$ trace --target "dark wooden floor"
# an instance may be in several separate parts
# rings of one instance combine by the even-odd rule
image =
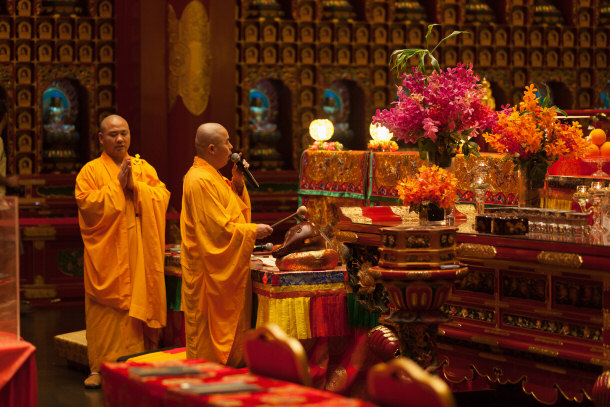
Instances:
[[[55,335],[85,329],[84,305],[76,306],[58,306],[51,308],[24,309],[21,315],[21,336],[36,347],[36,356],[38,379],[38,393],[39,407],[99,407],[103,405],[101,390],[86,390],[83,385],[83,381],[89,372],[68,367],[66,360],[59,357],[54,347],[53,340]]]
[[[61,304],[55,307],[47,308],[25,309],[21,316],[21,334],[23,338],[36,346],[36,357],[38,376],[38,395],[40,407],[92,407],[103,406],[101,390],[85,390],[82,383],[88,372],[68,367],[66,361],[58,356],[53,345],[54,335],[85,329],[84,305],[68,306]],[[458,407],[540,407],[544,404],[537,403],[531,396],[524,395],[519,385],[506,385],[494,391],[463,393],[455,394]],[[591,407],[592,403],[588,402],[579,404],[562,401],[554,406],[561,407]]]

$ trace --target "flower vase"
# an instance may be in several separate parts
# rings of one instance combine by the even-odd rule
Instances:
[[[545,181],[546,176],[538,177],[532,177],[531,170],[527,167],[520,167],[519,172],[519,207],[532,207],[537,208],[544,207],[543,204]]]
[[[419,212],[419,224],[422,226],[439,225],[443,225],[445,220],[445,209],[440,207],[434,202],[430,202],[430,203],[422,205],[422,206]]]
[[[428,151],[428,160],[435,165],[442,168],[447,169],[451,167],[453,158],[449,153],[447,148],[439,146],[438,149],[433,152]]]

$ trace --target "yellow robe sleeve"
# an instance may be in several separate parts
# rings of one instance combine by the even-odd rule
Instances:
[[[85,291],[99,302],[106,305],[121,309],[128,309],[130,293],[129,274],[129,262],[124,254],[117,249],[127,247],[127,235],[122,231],[126,228],[124,216],[126,201],[123,191],[116,177],[117,172],[108,174],[104,165],[101,160],[97,159],[85,165],[76,177],[75,196],[79,211],[79,224],[85,248],[84,264],[85,268]]]
[[[165,326],[167,313],[164,268],[165,240],[165,217],[169,201],[170,195],[163,182],[160,181],[154,168],[142,160],[141,165],[132,165],[134,180],[136,212],[141,225],[142,247],[142,253],[144,261],[144,272],[136,275],[133,282],[130,315],[146,322],[149,327],[156,328]]]
[[[185,178],[181,219],[182,243],[181,259],[183,267],[183,298],[187,329],[192,334],[187,333],[187,347],[190,339],[193,348],[197,348],[199,343],[208,341],[203,336],[210,335],[214,354],[219,362],[226,364],[234,342],[243,334],[244,324],[240,324],[250,291],[250,258],[256,237],[256,225],[248,222],[250,218],[250,201],[245,187],[240,199],[220,175],[207,169],[192,168]],[[197,329],[204,325],[209,329]]]

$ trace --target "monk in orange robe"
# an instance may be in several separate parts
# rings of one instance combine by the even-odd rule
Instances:
[[[143,160],[129,156],[130,134],[128,123],[121,116],[111,115],[102,120],[98,136],[103,148],[102,155],[86,164],[79,173],[76,180],[75,195],[79,211],[79,223],[84,244],[84,277],[88,356],[91,374],[85,381],[85,386],[89,388],[99,387],[101,382],[99,372],[103,361],[115,361],[118,357],[154,349],[157,344],[160,330],[166,323],[166,304],[164,272],[165,218],[170,194],[152,166]]]
[[[243,335],[250,327],[251,295],[250,258],[256,239],[261,239],[271,234],[273,230],[269,225],[251,223],[251,210],[248,192],[244,185],[243,175],[234,164],[231,181],[221,175],[219,170],[228,163],[232,148],[227,130],[217,123],[205,123],[198,128],[195,141],[197,153],[192,166],[184,177],[181,219],[182,306],[185,316],[185,327],[187,358],[202,358],[236,367],[243,363],[242,341]]]

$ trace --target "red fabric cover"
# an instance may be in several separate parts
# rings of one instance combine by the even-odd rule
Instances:
[[[343,336],[349,334],[349,329],[347,317],[347,294],[343,292],[334,295],[318,296],[311,297],[310,302],[310,328],[312,337]]]
[[[247,357],[249,370],[254,374],[289,381],[295,383],[302,384],[303,375],[307,373],[301,373],[298,364],[296,357],[291,350],[278,343],[269,341],[259,337],[257,338],[244,341],[244,353]]]
[[[369,406],[374,406],[359,400],[349,399],[334,394],[295,384],[254,375],[247,373],[246,369],[235,369],[210,362],[206,370],[207,376],[203,377],[190,376],[177,378],[171,377],[160,378],[156,377],[141,381],[128,377],[128,366],[149,366],[149,364],[130,362],[123,363],[104,363],[101,370],[103,383],[102,388],[105,406],[122,407],[142,406],[151,407],[163,406],[172,407],[188,407],[213,405],[240,405],[244,406],[265,405],[281,405],[285,406],[314,405]],[[245,392],[197,396],[168,391],[172,387],[176,388],[184,381],[196,383],[210,383],[239,381],[258,385],[265,390],[258,392]],[[194,359],[175,363],[182,365],[207,363],[204,359]]]
[[[13,337],[6,336],[0,333],[0,406],[7,407],[36,407],[38,402],[37,399],[37,388],[36,365],[34,354],[35,347],[29,343],[24,341],[19,341]]]

